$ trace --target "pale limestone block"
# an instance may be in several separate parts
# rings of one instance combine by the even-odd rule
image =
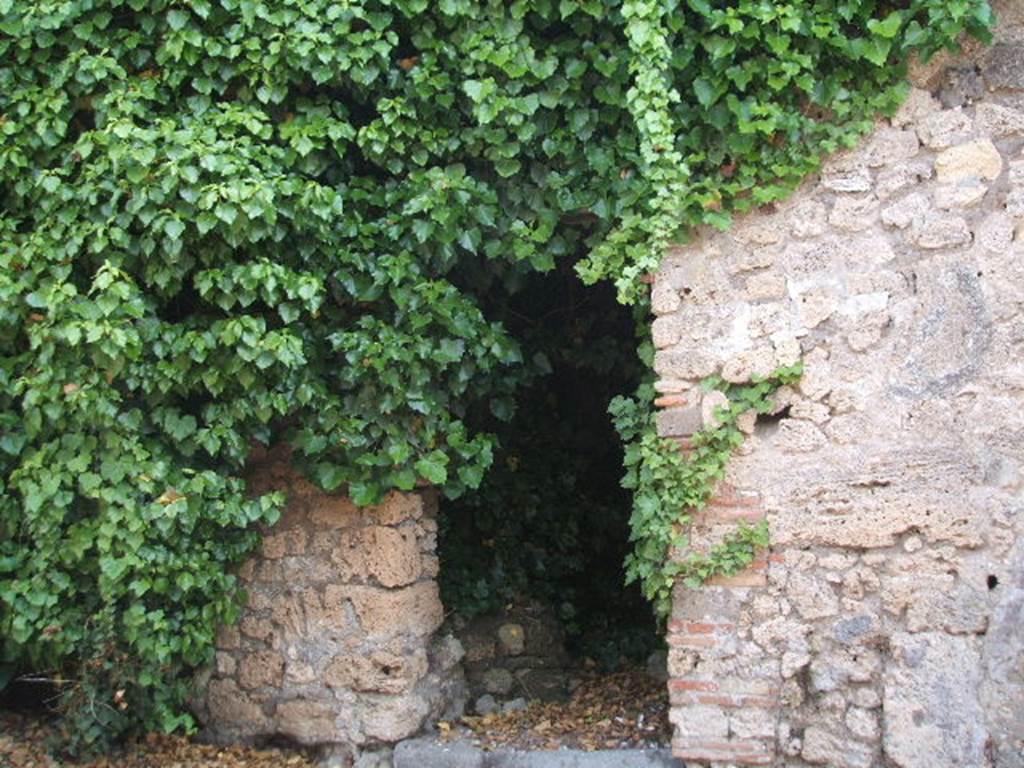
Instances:
[[[727,740],[729,731],[729,720],[722,708],[713,706],[676,706],[671,709],[669,716],[670,721],[676,726],[676,732],[679,737],[684,738],[719,740],[723,741]]]
[[[870,710],[879,708],[882,702],[881,697],[877,691],[872,688],[857,687],[850,691],[848,698],[851,704],[859,708]]]
[[[795,338],[791,336],[773,337],[775,362],[776,367],[781,366],[791,366],[796,365],[800,358],[802,352],[800,342]]]
[[[825,289],[801,294],[797,302],[797,309],[800,326],[809,329],[813,329],[825,322],[838,310],[839,299],[830,291]]]
[[[805,453],[814,452],[828,443],[827,438],[817,426],[812,422],[800,419],[784,419],[779,425],[778,433],[774,437],[773,443],[777,449],[784,453]]]
[[[752,271],[765,269],[774,265],[780,253],[780,247],[770,245],[752,249],[740,247],[730,253],[725,260],[725,266],[728,273],[734,275]]]
[[[973,639],[934,633],[911,635],[899,633],[892,637],[893,661],[886,666],[884,678],[884,749],[886,757],[900,768],[957,768],[986,765],[985,746],[988,736],[985,726],[985,713],[978,699],[981,674],[977,644]]]
[[[977,178],[973,177],[955,183],[942,185],[936,188],[934,196],[937,207],[945,210],[962,209],[974,206],[983,200],[990,187]]]
[[[829,407],[821,403],[808,400],[800,400],[791,406],[790,413],[793,418],[805,419],[819,425],[825,423],[831,416]]]
[[[1004,137],[1024,134],[1024,110],[1016,109],[1001,105],[987,102],[976,105],[975,120],[978,130],[982,133],[997,137]]]
[[[825,233],[827,226],[828,211],[824,203],[816,200],[805,200],[795,206],[790,214],[791,228],[793,235],[799,238],[806,238],[819,236]]]
[[[366,735],[372,739],[387,743],[397,742],[414,734],[419,731],[430,710],[429,704],[420,696],[410,693],[400,697],[381,694],[365,694],[361,696],[363,727]]]
[[[1007,194],[1004,205],[1004,208],[1007,214],[1015,218],[1019,218],[1024,217],[1024,187],[1018,187],[1013,189]]]
[[[726,361],[722,368],[721,375],[727,381],[733,383],[746,383],[756,376],[765,377],[771,374],[778,365],[772,348],[765,346],[759,346],[743,352]]]
[[[926,250],[937,250],[962,246],[971,242],[971,233],[967,223],[963,217],[950,214],[941,214],[934,212],[929,212],[914,221],[909,236],[911,241]]]
[[[743,244],[763,246],[770,245],[780,242],[784,233],[784,228],[780,226],[779,222],[773,219],[766,220],[755,215],[746,218],[735,223],[729,234],[736,241]]]
[[[879,199],[873,195],[857,197],[842,197],[837,200],[829,217],[829,223],[835,228],[849,232],[863,231],[872,227],[878,219],[880,207]]]
[[[665,315],[660,317],[656,317],[651,325],[651,331],[652,341],[656,348],[661,348],[671,347],[680,341],[682,333],[682,323],[680,318],[676,315]]]
[[[688,381],[698,381],[712,375],[716,370],[716,361],[706,352],[698,348],[681,348],[677,346],[663,350],[657,350],[655,354],[654,367],[655,372],[664,379],[674,379]]]
[[[936,159],[935,167],[938,180],[943,183],[953,183],[969,177],[977,177],[991,182],[1001,174],[1003,167],[1003,158],[990,139],[984,138],[955,146],[942,152]]]
[[[716,415],[717,409],[728,409],[730,402],[728,398],[723,392],[717,390],[712,390],[704,395],[701,402],[701,420],[704,428],[715,428],[719,426],[720,422]]]
[[[933,161],[929,158],[918,158],[910,162],[897,164],[888,168],[881,169],[878,173],[876,181],[875,194],[882,200],[889,199],[900,192],[929,180],[934,176]]]
[[[681,303],[679,293],[671,286],[659,280],[656,280],[651,292],[651,307],[653,312],[657,315],[666,315],[675,312],[679,307]]]
[[[818,726],[813,726],[805,730],[801,755],[804,760],[813,765],[826,765],[832,768],[871,768],[874,762],[875,751],[872,747],[851,740],[844,734],[834,732]]]
[[[852,707],[846,712],[845,723],[852,733],[859,738],[871,742],[875,742],[879,739],[880,730],[877,713],[869,710],[857,707]]]
[[[744,299],[748,301],[762,301],[782,298],[786,292],[786,282],[782,276],[771,273],[760,273],[748,277],[745,282]]]
[[[733,710],[729,717],[731,735],[737,738],[742,739],[773,738],[775,734],[777,715],[771,709],[752,707],[744,709],[742,708]]]
[[[901,128],[920,123],[932,114],[942,109],[941,103],[927,90],[919,88],[911,88],[905,100],[891,120],[893,127]]]
[[[875,131],[862,153],[863,158],[870,167],[879,167],[909,160],[918,154],[920,145],[916,131],[891,128],[882,128]]]
[[[752,435],[756,428],[757,412],[750,410],[752,411],[747,411],[737,417],[736,427],[745,435]]]
[[[930,149],[937,150],[943,150],[971,139],[975,133],[974,121],[959,108],[929,114],[917,127],[917,132],[923,144]]]
[[[827,172],[823,172],[821,176],[821,186],[829,190],[844,193],[861,193],[870,191],[873,185],[873,179],[870,171],[866,165],[860,165],[852,167],[832,169]]]
[[[906,229],[916,220],[924,216],[931,206],[928,197],[921,193],[914,193],[892,203],[882,210],[881,219],[884,224],[901,229]]]

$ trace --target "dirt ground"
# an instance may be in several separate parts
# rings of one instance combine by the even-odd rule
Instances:
[[[565,747],[586,750],[657,747],[666,745],[671,737],[665,686],[650,679],[643,670],[634,669],[585,681],[567,702],[530,702],[525,709],[482,717],[465,717],[458,721],[438,723],[438,730],[444,738],[467,738],[484,749],[544,750]],[[317,765],[312,753],[286,749],[223,748],[200,744],[183,736],[152,735],[90,762],[71,763],[52,756],[49,750],[59,732],[53,718],[0,711],[0,768],[310,768]]]

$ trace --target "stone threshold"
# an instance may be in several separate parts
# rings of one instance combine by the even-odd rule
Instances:
[[[537,751],[505,750],[485,751],[465,741],[443,742],[427,737],[400,742],[395,748],[393,755],[393,768],[684,768],[684,763],[671,755],[670,749],[634,749],[585,751],[568,749]]]

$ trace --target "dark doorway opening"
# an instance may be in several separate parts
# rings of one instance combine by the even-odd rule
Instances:
[[[470,690],[470,711],[521,705],[524,700],[565,698],[600,675],[621,674],[633,668],[643,675],[648,666],[657,667],[662,642],[652,610],[636,585],[624,586],[623,561],[629,550],[630,493],[621,487],[623,449],[607,410],[612,397],[634,393],[645,370],[639,358],[635,310],[618,303],[611,285],[583,286],[567,258],[552,272],[522,275],[491,291],[485,313],[502,323],[520,343],[531,376],[517,394],[514,415],[506,422],[492,413],[481,417],[485,427],[500,439],[494,462],[478,491],[441,504],[439,545],[442,598],[451,616],[449,626],[467,647],[466,667]]]

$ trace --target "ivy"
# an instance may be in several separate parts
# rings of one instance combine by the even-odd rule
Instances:
[[[744,439],[737,420],[746,413],[768,414],[772,409],[771,395],[781,386],[797,382],[804,366],[798,364],[776,370],[771,376],[744,384],[727,383],[715,378],[704,381],[703,387],[722,391],[729,405],[715,410],[715,423],[694,434],[686,451],[675,441],[658,436],[652,407],[653,388],[644,384],[635,398],[616,397],[609,407],[625,447],[623,486],[633,492],[633,510],[630,525],[634,550],[626,559],[627,584],[637,580],[658,614],[665,618],[671,609],[672,590],[679,579],[693,588],[715,575],[733,575],[754,561],[757,550],[768,545],[767,523],[751,526],[741,525],[705,554],[688,553],[687,530],[694,512],[701,510],[713,495],[717,482],[724,478],[730,456]]]
[[[521,347],[480,298],[589,248],[578,274],[586,281],[610,280],[624,301],[634,300],[665,243],[699,224],[727,225],[730,215],[786,195],[830,151],[849,144],[901,98],[907,59],[952,45],[964,30],[984,38],[993,20],[986,0],[910,0],[893,6],[873,0],[686,0],[290,0],[0,0],[0,680],[16,669],[48,670],[60,685],[82,741],[89,743],[143,728],[187,727],[185,680],[212,655],[214,627],[233,618],[243,597],[229,572],[257,546],[257,525],[272,523],[283,499],[247,496],[242,471],[253,444],[288,443],[300,468],[327,490],[345,487],[359,504],[427,480],[455,497],[477,487],[494,458],[495,438],[485,426],[489,414],[509,416],[525,374]]]

